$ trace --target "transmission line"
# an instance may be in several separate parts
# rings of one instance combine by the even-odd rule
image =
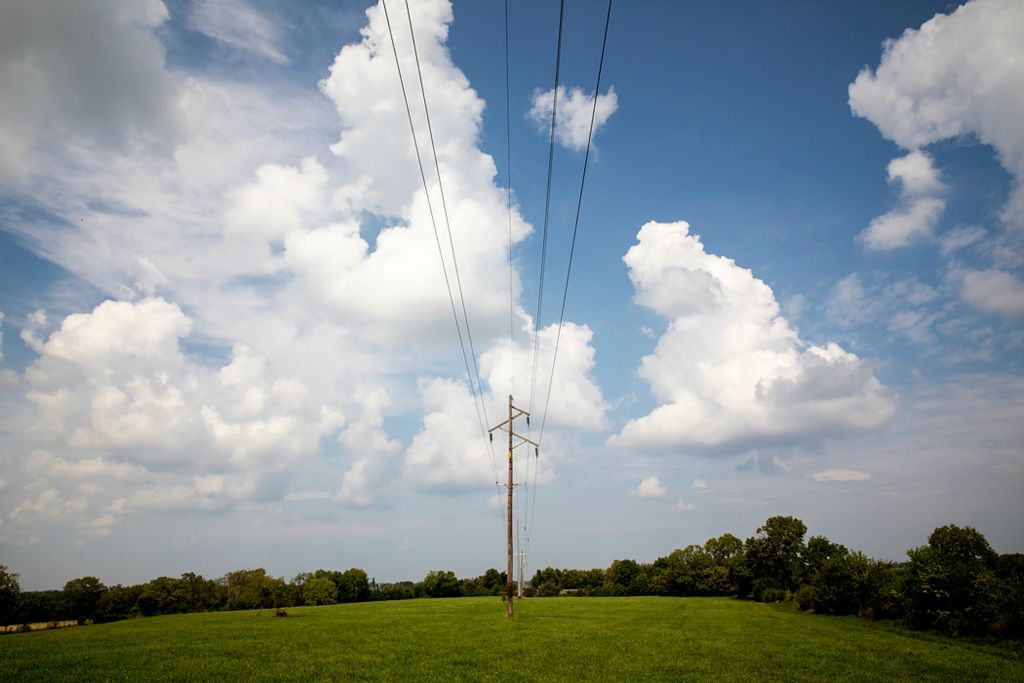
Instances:
[[[512,211],[511,141],[510,82],[509,14],[508,9],[508,0],[504,0],[504,31],[506,118],[506,168],[508,181],[507,198],[508,256],[509,291],[509,328],[510,358],[509,381],[510,393],[515,393],[515,337],[514,332],[515,322],[513,256]],[[529,456],[527,455],[526,487],[524,492],[525,500],[528,504],[530,492],[529,485]],[[526,515],[524,510],[524,521]],[[516,525],[518,529],[518,519]]]
[[[510,114],[510,73],[508,15],[508,0],[504,0],[504,11],[505,19],[504,30],[506,97],[506,154],[508,186],[507,195],[509,290],[509,309],[510,369],[509,384],[510,390],[514,392],[515,386],[515,360],[513,266],[512,203],[511,150],[510,139],[511,135]]]
[[[557,355],[564,318],[575,247],[580,217],[581,209],[596,116],[597,101],[599,96],[612,6],[612,0],[609,0],[603,38],[593,102],[586,150],[573,229],[558,326],[549,379],[539,435],[538,442],[542,442],[548,408],[550,400]]]
[[[532,412],[535,397],[539,350],[539,327],[541,323],[549,223],[557,115],[558,89],[560,82],[560,69],[564,19],[564,0],[560,0],[558,31],[556,47],[556,58],[551,120],[549,142],[541,257],[536,312],[533,323],[534,348],[531,369],[531,380],[529,412]],[[528,453],[526,459],[527,466],[526,487],[524,505],[528,512],[531,502],[535,510],[536,495],[532,490],[530,483],[530,461]],[[524,515],[524,530],[527,536],[527,549],[530,543],[529,515]],[[533,477],[535,484],[539,462],[534,462]],[[535,452],[535,461],[539,456],[539,447]],[[529,429],[529,417],[527,423]]]
[[[537,442],[542,443],[552,388],[560,338],[564,320],[567,297],[578,230],[585,184],[596,116],[596,110],[603,70],[612,5],[612,0],[608,0],[608,5],[593,101],[587,144],[572,235],[555,344],[540,429]],[[535,516],[536,494],[532,494],[532,505],[527,518],[527,552],[530,544],[532,528]],[[535,482],[538,468],[534,467]]]
[[[408,19],[415,61],[428,130],[428,134],[435,166],[444,217],[452,255],[453,264],[467,336],[481,402],[483,403],[483,419],[487,421],[486,405],[483,399],[483,389],[468,316],[454,244],[453,237],[439,163],[432,131],[432,127],[425,89],[425,84],[422,75],[415,35],[408,0],[404,0]]]
[[[413,51],[428,130],[428,134],[436,172],[444,217],[448,236],[464,322],[476,379],[477,387],[483,408],[483,420],[489,424],[481,379],[463,291],[446,200],[432,128],[429,108],[425,91],[425,84],[422,74],[413,24],[408,0],[404,0],[408,19]]]
[[[542,248],[536,314],[534,321],[534,345],[529,412],[532,413],[535,394],[539,346],[539,328],[542,309],[544,280],[545,274],[551,192],[557,115],[558,90],[560,78],[560,61],[562,44],[564,13],[564,0],[560,0],[560,8],[556,54],[556,61],[551,122],[549,140],[549,150],[547,170],[546,191],[542,238]]]
[[[412,137],[419,171],[424,190],[445,282],[462,354],[473,397],[481,432],[488,451],[496,486],[498,482],[497,470],[484,419],[486,405],[481,412],[481,405],[484,401],[482,395],[478,398],[469,361],[442,248],[438,229],[420,152],[414,123],[401,69],[394,37],[386,4],[386,0],[382,0],[381,4],[383,8],[390,38]],[[467,336],[471,333],[466,319]],[[452,245],[453,263],[455,259],[454,245]],[[440,186],[441,177],[438,168],[438,181]],[[410,17],[410,32],[412,32],[411,15]],[[422,77],[420,73],[421,91],[422,89]],[[431,145],[433,149],[433,141],[431,132]],[[472,363],[476,366],[475,355]],[[419,63],[417,58],[417,69],[419,72]],[[426,108],[425,93],[423,102]],[[465,313],[465,305],[463,299],[463,309]],[[435,164],[437,163],[435,150]],[[449,239],[451,237],[449,226]]]

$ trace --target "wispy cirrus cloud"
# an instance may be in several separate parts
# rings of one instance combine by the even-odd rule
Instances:
[[[278,64],[287,64],[290,60],[282,53],[282,45],[281,26],[255,9],[244,0],[198,0],[192,6],[188,16],[189,25],[195,30],[230,46],[262,57]]]

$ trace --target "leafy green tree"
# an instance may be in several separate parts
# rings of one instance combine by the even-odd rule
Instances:
[[[283,579],[268,576],[263,568],[247,570],[239,570],[228,574],[223,577],[222,582],[225,588],[227,597],[226,605],[228,610],[253,609],[266,608],[280,606],[275,599],[284,585]]]
[[[777,580],[771,577],[761,577],[754,580],[751,589],[750,596],[755,600],[762,602],[770,603],[779,602],[785,599],[786,595],[786,591],[781,583]]]
[[[302,596],[305,605],[329,605],[336,603],[337,591],[337,586],[329,579],[322,577],[314,577],[307,580],[302,588]]]
[[[221,609],[225,606],[226,598],[223,589],[216,581],[207,579],[190,571],[182,574],[178,582],[177,589],[179,598],[186,606],[186,611],[193,612],[213,611]]]
[[[929,537],[928,546],[939,554],[947,562],[952,564],[993,566],[998,557],[984,536],[972,527],[961,527],[951,524],[942,527],[936,528]]]
[[[995,622],[1000,585],[995,570],[998,557],[982,534],[973,528],[947,525],[935,529],[929,537],[928,545],[908,550],[909,561],[904,587],[907,604],[907,619],[912,625],[946,631],[954,635],[982,634]]]
[[[817,613],[841,615],[858,613],[868,597],[866,593],[871,563],[867,557],[859,552],[851,553],[841,546],[837,550],[820,562],[811,584],[814,590],[813,607]]]
[[[865,597],[862,608],[866,616],[878,619],[884,618],[893,619],[899,619],[903,617],[905,600],[903,592],[904,580],[906,569],[905,565],[885,561],[871,560],[866,580]]]
[[[17,604],[20,594],[20,586],[18,581],[19,575],[10,571],[6,565],[0,565],[0,624],[4,625],[14,623]]]
[[[714,596],[722,596],[729,595],[733,593],[732,585],[730,581],[728,568],[715,563],[702,568],[697,578],[697,592],[699,595]]]
[[[494,568],[490,568],[479,578],[478,583],[485,595],[493,595],[495,596],[504,594],[507,581],[505,572],[500,572]]]
[[[326,579],[329,580],[337,587],[341,584],[342,580],[343,572],[339,571],[319,569],[314,572],[307,572],[297,575],[293,581],[293,585],[297,587],[298,592],[301,596],[305,583],[314,578]],[[334,601],[339,602],[337,590],[334,596]]]
[[[370,599],[370,593],[369,580],[368,576],[364,570],[357,568],[351,568],[341,574],[336,582],[337,586],[337,601],[342,603],[366,601]]]
[[[682,586],[684,568],[678,555],[682,551],[677,550],[667,556],[657,558],[652,564],[650,572],[649,588],[652,594],[664,596],[683,595],[687,594]]]
[[[536,571],[529,583],[536,590],[538,595],[542,597],[558,596],[562,586],[562,570],[551,567],[547,567]],[[503,582],[500,589],[503,595],[505,583]]]
[[[390,600],[411,599],[415,597],[414,584],[411,582],[398,582],[396,583],[385,583],[377,584],[377,589],[373,595],[373,600]]]
[[[997,559],[995,573],[1002,586],[997,607],[998,611],[996,627],[996,631],[1005,636],[1019,638],[1024,636],[1024,553],[1003,554]]]
[[[100,597],[94,617],[95,622],[100,623],[120,620],[142,614],[137,606],[144,586],[128,586],[116,585],[108,588]]]
[[[716,562],[723,566],[727,566],[729,562],[738,556],[743,553],[743,541],[728,532],[719,537],[710,539],[705,544],[704,549]]]
[[[629,559],[624,560],[614,560],[605,572],[603,589],[607,595],[621,595],[630,594],[631,587],[638,588],[641,581],[646,584],[646,576],[641,580],[641,567],[636,561]]]
[[[728,566],[728,571],[729,583],[734,594],[740,598],[746,598],[751,596],[754,579],[754,575],[751,567],[751,563],[746,553],[746,543],[744,551],[731,559]]]
[[[745,550],[746,564],[755,582],[761,579],[761,585],[777,584],[780,589],[793,590],[797,588],[802,572],[801,558],[804,550],[803,538],[807,531],[806,526],[801,520],[790,516],[773,516],[766,521],[764,525],[757,530],[757,535],[746,542]]]
[[[137,604],[140,612],[146,616],[183,613],[190,611],[187,599],[183,592],[179,580],[171,577],[158,577],[143,585],[141,593],[138,598]]]
[[[657,559],[653,564],[651,570],[652,577],[650,583],[651,592],[660,595],[683,596],[697,595],[697,578],[694,571],[699,571],[695,565],[702,565],[701,560],[696,559],[698,554],[704,554],[703,549],[698,546],[691,545],[684,549],[676,549],[667,556]],[[704,555],[708,565],[714,562],[709,555]]]
[[[430,571],[422,581],[422,586],[424,594],[428,597],[436,598],[449,597],[460,597],[459,582],[455,574],[450,571]]]
[[[536,595],[539,597],[554,597],[560,595],[562,590],[556,583],[546,582],[538,585],[535,589]]]
[[[62,597],[62,610],[68,618],[75,619],[81,624],[93,619],[100,599],[106,588],[98,578],[87,576],[69,581],[64,586]]]
[[[24,592],[19,596],[14,623],[24,624],[55,621],[63,618],[63,593],[59,591],[38,591],[36,592]]]
[[[848,554],[848,550],[845,546],[832,542],[824,536],[813,536],[808,540],[801,557],[801,568],[800,583],[811,583],[823,564],[831,558]]]

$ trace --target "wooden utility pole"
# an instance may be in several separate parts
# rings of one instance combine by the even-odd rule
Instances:
[[[514,487],[513,454],[515,448],[527,443],[539,448],[537,444],[514,431],[514,420],[518,417],[525,416],[529,424],[529,413],[513,406],[513,397],[509,394],[508,401],[508,420],[488,430],[493,441],[493,431],[500,430],[507,431],[508,435],[507,529],[507,579],[505,596],[507,617],[512,619],[513,613],[513,599],[515,595],[515,582],[513,536],[513,491]],[[521,440],[516,444],[515,439]]]

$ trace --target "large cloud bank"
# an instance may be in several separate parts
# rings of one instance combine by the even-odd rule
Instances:
[[[418,488],[448,492],[492,480],[461,363],[437,243],[454,286],[455,255],[487,391],[485,399],[497,415],[502,396],[517,390],[507,382],[509,300],[520,296],[518,271],[509,283],[507,191],[497,185],[494,160],[480,148],[484,103],[451,60],[446,44],[453,9],[443,0],[410,4],[452,233],[440,213],[440,187],[427,150],[427,178],[440,233],[436,237],[418,167],[382,6],[370,6],[358,39],[342,48],[315,92],[272,80],[271,86],[170,69],[156,31],[170,16],[161,2],[42,4],[7,9],[0,25],[0,85],[8,95],[0,106],[0,181],[6,194],[41,207],[46,212],[10,212],[8,225],[44,256],[104,293],[102,301],[69,295],[62,311],[38,311],[19,322],[26,345],[38,355],[23,375],[4,372],[0,398],[15,409],[4,420],[2,463],[12,502],[2,537],[31,543],[33,524],[78,517],[100,522],[79,529],[84,536],[108,533],[130,510],[216,510],[326,498],[351,508],[377,506],[408,479]],[[188,24],[243,57],[256,55],[271,75],[288,62],[282,31],[246,2],[199,3],[188,12]],[[591,375],[595,354],[589,328],[566,324],[555,377],[566,389],[552,399],[551,426],[603,426],[604,400]],[[428,139],[405,12],[391,17],[421,146]],[[510,233],[516,245],[532,231],[514,206]],[[398,415],[415,433],[404,443],[389,431],[389,418]],[[541,330],[541,363],[550,368],[554,330]],[[514,349],[519,369],[532,362],[532,346]],[[242,36],[236,19],[256,30]],[[468,432],[458,421],[472,415]],[[64,91],[64,103],[47,95]]]

